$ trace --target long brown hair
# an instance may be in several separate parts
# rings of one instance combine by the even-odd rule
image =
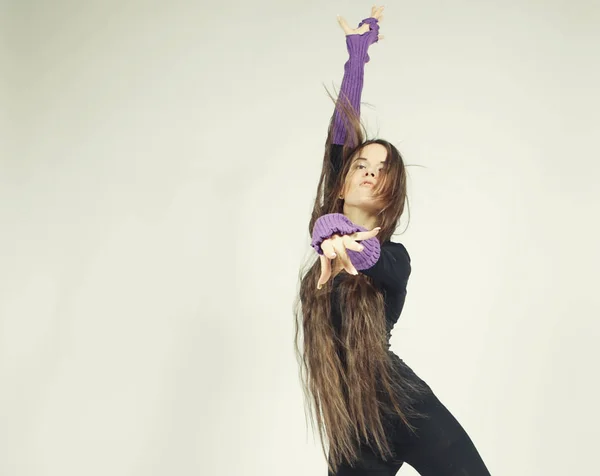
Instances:
[[[316,286],[320,275],[320,261],[313,258],[300,272],[300,292],[295,304],[295,348],[300,366],[300,373],[313,431],[316,418],[320,440],[331,471],[335,472],[343,461],[353,464],[358,457],[359,444],[368,444],[385,459],[393,458],[394,454],[384,430],[384,416],[389,413],[399,417],[409,430],[414,430],[408,417],[420,414],[411,406],[420,390],[418,383],[403,378],[392,364],[388,350],[383,294],[366,275],[348,276],[341,280],[336,290],[343,315],[341,333],[336,333],[331,318],[331,293],[333,289],[331,278],[319,291]],[[335,115],[330,121],[322,168],[309,227],[309,236],[318,217],[330,213],[343,213],[343,200],[339,199],[353,156],[370,143],[382,144],[387,150],[386,169],[373,191],[375,200],[381,204],[377,226],[382,227],[377,237],[383,243],[392,237],[407,204],[405,163],[398,149],[387,141],[380,139],[366,140],[366,132],[357,115],[344,96],[334,102],[346,122],[347,135],[342,150],[341,171],[335,171],[330,158]]]

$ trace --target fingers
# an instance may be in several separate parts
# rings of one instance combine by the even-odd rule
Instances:
[[[334,248],[343,268],[350,274],[357,275],[358,273],[355,268],[352,264],[347,254],[344,243],[342,239],[339,239],[334,241]]]
[[[340,256],[340,257],[343,268],[350,274],[355,276],[359,274],[350,260],[346,252],[343,253],[345,254]]]
[[[323,281],[319,280],[318,286],[324,284],[329,278],[331,274],[331,264],[328,260],[338,258],[341,265],[349,274],[357,275],[358,273],[351,261],[346,251],[348,249],[359,252],[364,250],[364,246],[356,242],[354,237],[356,234],[343,236],[337,235],[333,235],[321,243],[321,248],[324,254],[321,257],[322,269],[326,269],[321,272],[329,274],[322,274]],[[360,232],[369,237],[375,236],[380,229],[376,229],[369,232]]]
[[[321,248],[325,256],[331,259],[335,259],[336,258],[336,254],[334,249],[333,244],[331,239],[325,239],[321,244]]]
[[[344,18],[339,15],[337,17],[339,25],[340,25],[346,35],[350,34],[352,31],[352,30]]]
[[[381,228],[382,227],[377,227],[369,231],[363,232],[357,232],[349,236],[354,240],[361,241],[363,241],[374,237],[380,232]]]
[[[359,252],[363,252],[364,246],[356,242],[355,239],[348,235],[342,237],[345,248],[345,249],[349,250],[348,249]]]
[[[346,35],[357,34],[361,34],[365,33],[370,30],[370,26],[367,24],[362,25],[360,28],[354,29],[350,27],[345,19],[341,16],[337,14],[337,19],[340,26],[343,30]],[[375,4],[371,9],[371,13],[370,18],[375,18],[380,23],[383,19],[383,11],[385,7],[383,6],[377,7]],[[378,40],[383,39],[383,36],[378,36]]]
[[[361,35],[369,31],[370,29],[370,25],[368,24],[363,24],[362,26],[357,29],[356,28],[356,33]]]
[[[331,275],[331,262],[326,256],[320,255],[321,273],[319,280],[317,284],[317,289],[321,289],[324,284],[328,281]]]
[[[383,18],[383,14],[382,13],[385,7],[383,6],[378,7],[374,6],[372,8],[371,16],[379,21]]]

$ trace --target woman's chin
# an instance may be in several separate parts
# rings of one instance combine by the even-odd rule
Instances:
[[[371,200],[364,200],[359,203],[356,204],[356,208],[360,209],[362,212],[373,215],[377,215],[380,210],[381,210],[381,206],[374,201],[375,200],[369,199]]]

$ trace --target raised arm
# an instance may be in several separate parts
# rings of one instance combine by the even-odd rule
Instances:
[[[368,53],[369,46],[379,40],[379,26],[378,22],[384,7],[377,8],[373,7],[372,16],[362,21],[357,29],[350,29],[343,18],[337,17],[346,34],[346,42],[349,58],[344,66],[344,73],[337,104],[342,101],[353,109],[360,118],[360,105],[364,79],[364,66],[370,59]],[[348,124],[341,108],[336,106],[334,113],[333,144],[338,145],[343,145],[346,139]],[[357,144],[349,144],[352,146]]]
[[[331,123],[329,160],[334,172],[328,177],[330,187],[342,169],[344,145],[351,147],[358,145],[353,143],[356,137],[354,132],[348,137],[350,121],[346,114],[352,114],[356,119],[360,119],[360,105],[364,79],[364,66],[370,59],[368,52],[368,47],[383,37],[379,35],[379,25],[384,7],[373,7],[369,18],[364,19],[356,29],[351,29],[342,17],[337,18],[346,36],[346,43],[349,57],[344,66],[344,75]],[[357,274],[357,270],[369,269],[380,259],[380,244],[377,238],[365,229],[353,223],[341,213],[330,213],[319,217],[314,223],[311,231],[313,239],[311,246],[320,254],[323,272],[319,284],[326,282],[331,274],[330,259],[335,259],[334,248],[329,239],[334,236],[343,235],[344,244],[339,240],[335,242],[345,269],[352,274]],[[320,246],[324,241],[325,249]],[[353,241],[360,240],[361,244]]]

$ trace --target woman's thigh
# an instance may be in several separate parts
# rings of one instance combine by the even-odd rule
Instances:
[[[489,476],[489,472],[470,437],[452,414],[439,400],[433,393],[421,402],[419,410],[427,414],[429,418],[415,420],[416,433],[404,438],[400,443],[398,450],[403,460],[414,468],[421,476]]]

